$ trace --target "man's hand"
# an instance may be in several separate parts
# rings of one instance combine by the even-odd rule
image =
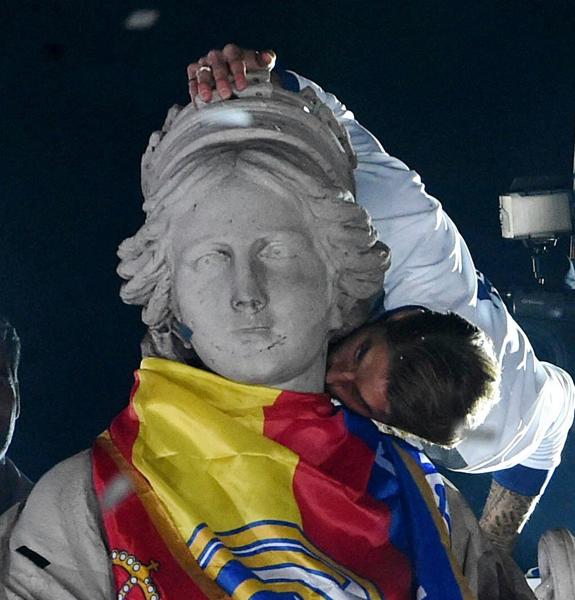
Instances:
[[[198,94],[204,102],[210,102],[212,98],[212,93],[215,88],[222,99],[228,99],[233,93],[233,84],[240,91],[246,88],[248,84],[246,77],[246,72],[266,70],[271,71],[275,65],[276,55],[272,50],[259,51],[242,49],[234,44],[228,44],[221,50],[212,49],[208,54],[197,61],[188,65],[187,70],[189,86],[189,92],[192,102]]]

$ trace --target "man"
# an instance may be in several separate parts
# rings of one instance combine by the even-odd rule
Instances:
[[[375,323],[364,326],[336,345],[329,357],[326,384],[332,394],[358,413],[429,442],[448,448],[454,446],[482,423],[498,398],[500,377],[497,359],[490,343],[482,331],[454,313],[443,314],[420,308],[399,311]]]
[[[366,319],[388,265],[388,249],[376,240],[366,212],[353,201],[353,156],[344,133],[313,95],[294,95],[263,83],[228,106],[173,108],[161,132],[153,134],[141,166],[146,223],[119,248],[123,301],[143,306],[143,320],[147,325],[146,352],[128,408],[120,414],[92,449],[58,465],[39,482],[20,513],[12,509],[0,523],[6,534],[2,540],[0,580],[9,599],[160,598],[257,598],[274,596],[346,598],[473,598],[451,546],[445,487],[432,465],[415,447],[379,433],[370,420],[333,407],[324,389],[328,340],[354,329]],[[213,373],[186,364],[193,351]]]
[[[20,404],[17,374],[20,352],[20,341],[17,333],[13,326],[4,318],[0,316],[0,514],[26,497],[33,484],[23,475],[6,455],[9,446],[13,435],[15,422],[19,414]]]
[[[313,88],[347,129],[358,157],[358,167],[355,172],[358,202],[367,208],[380,235],[392,249],[392,263],[384,285],[386,310],[393,311],[395,319],[405,315],[404,338],[413,347],[421,344],[417,321],[427,317],[410,316],[415,306],[442,312],[457,313],[484,331],[494,345],[502,370],[499,399],[481,426],[464,432],[464,439],[453,448],[427,445],[427,451],[433,459],[454,470],[473,473],[495,472],[481,522],[486,533],[499,548],[509,551],[559,462],[562,449],[573,420],[575,401],[573,382],[567,373],[555,366],[538,361],[525,334],[513,320],[497,292],[483,275],[477,272],[465,243],[438,201],[426,194],[418,176],[398,160],[386,154],[377,140],[361,126],[338,100],[308,80],[292,73],[280,73],[281,84],[290,89]],[[361,412],[393,425],[394,421],[389,411],[394,399],[386,395],[387,386],[396,389],[393,368],[375,392],[372,383],[382,379],[382,371],[393,350],[382,335],[361,360],[355,360],[355,348],[379,329],[372,327],[362,330],[342,343],[332,356],[326,384],[342,402]],[[242,90],[247,84],[245,72],[274,68],[275,56],[272,51],[244,51],[230,43],[223,51],[214,50],[188,67],[190,95],[209,102],[214,88],[224,99],[231,96],[230,78]],[[410,420],[400,419],[394,423],[410,432],[421,428],[416,407]],[[423,388],[415,383],[406,397],[425,406],[426,394],[418,396]],[[451,440],[444,438],[443,442],[456,441],[458,429],[455,412]],[[383,355],[383,361],[372,360],[375,352]],[[398,406],[391,408],[397,418]],[[371,365],[366,374],[365,361]]]

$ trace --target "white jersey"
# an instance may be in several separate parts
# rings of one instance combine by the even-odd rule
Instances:
[[[475,267],[467,246],[451,219],[445,214],[439,201],[427,194],[418,175],[399,160],[387,154],[377,139],[358,123],[351,112],[335,98],[308,80],[296,75],[301,88],[311,86],[349,132],[358,160],[358,166],[355,172],[357,202],[366,208],[380,237],[391,249],[391,264],[384,283],[386,310],[408,305],[420,305],[436,311],[457,313],[482,329],[493,342],[502,370],[500,399],[481,426],[470,434],[453,450],[448,451],[438,448],[433,457],[452,469],[476,473],[506,469],[520,464],[535,469],[547,470],[559,465],[561,452],[573,420],[575,395],[572,378],[558,366],[538,361],[525,334],[511,316],[497,292]]]

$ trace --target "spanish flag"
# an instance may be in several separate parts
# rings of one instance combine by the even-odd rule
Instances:
[[[240,600],[326,599],[455,600],[473,598],[450,552],[449,519],[442,480],[425,456],[405,442],[380,433],[370,420],[334,406],[326,394],[306,394],[237,383],[177,362],[149,358],[142,361],[129,405],[97,440],[93,450],[93,478],[102,513],[119,600],[152,600],[233,598]],[[126,489],[114,503],[109,500],[113,489]]]

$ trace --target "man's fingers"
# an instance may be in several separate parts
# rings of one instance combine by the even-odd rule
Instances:
[[[192,102],[198,93],[198,88],[196,76],[196,72],[198,67],[198,63],[192,63],[187,66],[188,88],[189,94]]]
[[[246,66],[244,61],[240,59],[241,60],[236,60],[230,63],[230,69],[234,79],[235,84],[238,90],[242,90],[247,87],[246,70]]]
[[[247,81],[245,76],[246,70],[246,65],[244,61],[244,51],[235,44],[230,43],[225,46],[222,51],[223,56],[227,61],[236,86],[238,90],[244,90],[247,86]]]
[[[187,68],[188,82],[188,89],[192,102],[198,94],[205,101],[209,102],[212,98],[212,91],[215,84],[211,66],[208,64],[207,57],[203,57],[197,62],[189,64]]]
[[[187,67],[187,72],[188,80],[196,79],[195,78],[198,65],[197,61],[193,63],[190,63]]]
[[[198,85],[196,79],[192,79],[188,81],[188,89],[191,101],[192,100],[193,101],[198,94]]]
[[[263,69],[270,71],[275,67],[276,55],[273,50],[267,50],[259,51],[242,49],[234,44],[228,44],[221,50],[211,50],[208,55],[191,64],[187,68],[190,95],[192,100],[198,95],[206,102],[211,102],[213,89],[217,89],[220,96],[224,99],[228,98],[234,93],[230,80],[231,78],[239,91],[247,87],[246,71],[257,71]]]
[[[275,67],[276,59],[276,54],[273,50],[269,49],[268,50],[264,50],[257,53],[260,64],[264,67],[271,71]]]
[[[253,50],[244,50],[243,56],[247,71],[253,71],[265,69],[270,71],[274,68],[276,60],[276,53],[272,50],[257,51]]]
[[[210,102],[212,98],[212,91],[215,84],[211,67],[208,63],[207,58],[203,58],[198,61],[198,66],[196,70],[196,77],[198,88],[198,92],[201,98],[206,102]]]
[[[243,50],[235,44],[229,43],[223,48],[222,52],[226,60],[230,63],[243,59]]]
[[[247,71],[253,71],[260,70],[263,66],[260,62],[258,56],[258,52],[254,50],[244,50],[243,54],[243,58]]]
[[[207,56],[207,60],[212,69],[212,73],[215,83],[216,88],[220,96],[224,99],[229,98],[232,94],[232,87],[229,80],[231,72],[227,61],[222,52],[218,50],[211,50]]]

